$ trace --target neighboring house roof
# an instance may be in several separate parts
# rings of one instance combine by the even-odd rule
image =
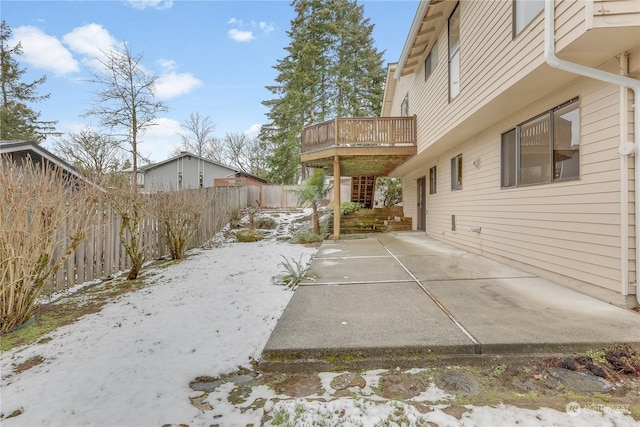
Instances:
[[[79,178],[85,179],[74,167],[49,151],[40,145],[32,141],[21,140],[17,141],[0,141],[0,155],[11,154],[19,154],[28,155],[35,162],[39,162],[46,161],[59,167],[64,171],[69,174]]]
[[[231,167],[218,162],[213,161],[197,155],[187,152],[183,152],[178,155],[165,160],[159,162],[146,164],[138,167],[138,172],[145,172],[153,169],[160,166],[174,161],[187,156],[206,162],[213,165],[228,169],[230,171],[229,175],[239,177],[237,176],[249,177],[266,183],[267,181],[259,177],[246,172],[235,169]],[[133,172],[132,167],[127,169],[123,170],[123,172]]]

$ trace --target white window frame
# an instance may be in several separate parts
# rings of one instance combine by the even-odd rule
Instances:
[[[459,154],[451,159],[451,190],[453,191],[462,190],[462,186],[463,182],[462,178],[463,170],[463,155]]]
[[[514,38],[520,34],[544,9],[544,0],[513,0],[512,4],[513,12],[513,36]]]
[[[429,175],[429,194],[436,194],[437,192],[437,165],[434,165],[434,166],[430,168]]]
[[[438,41],[436,40],[430,52],[425,60],[425,81],[429,80],[428,79],[434,71],[437,66],[438,62]]]
[[[449,81],[449,102],[453,101],[460,93],[460,6],[458,3],[448,19],[448,45]],[[452,30],[457,31],[457,40],[452,39]]]
[[[401,105],[401,116],[404,117],[408,117],[409,113],[409,97],[408,92],[405,96]]]
[[[501,188],[509,188],[569,181],[580,179],[580,105],[579,98],[574,98],[524,122],[503,133],[501,137]],[[547,158],[540,166],[540,176],[538,180],[531,180],[527,183],[523,178],[523,157],[528,155],[523,149],[523,138],[532,141],[536,138],[535,132],[529,136],[523,136],[522,128],[537,122],[545,128],[547,143]],[[571,127],[561,127],[557,116],[564,112],[564,114],[577,115],[574,120],[565,120]],[[564,131],[564,140],[557,136]],[[546,146],[541,146],[540,150],[544,150]],[[526,142],[527,146],[534,143]],[[562,160],[561,156],[566,156]],[[531,125],[528,129],[532,129]]]

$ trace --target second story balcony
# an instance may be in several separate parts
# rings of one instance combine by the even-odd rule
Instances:
[[[417,153],[416,124],[416,117],[406,117],[343,118],[338,118],[304,128],[302,134],[302,145],[301,160],[305,166],[325,169],[329,175],[333,174],[334,159],[339,158],[341,176],[386,176],[394,169]]]

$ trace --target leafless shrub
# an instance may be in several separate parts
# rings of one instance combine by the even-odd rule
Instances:
[[[156,203],[156,212],[158,219],[164,226],[164,233],[170,253],[172,259],[182,259],[189,242],[191,238],[199,228],[205,206],[206,201],[204,192],[197,190],[188,190],[171,191],[157,194]]]
[[[255,227],[255,219],[256,217],[259,213],[261,208],[260,204],[257,200],[254,205],[247,208],[247,213],[249,224],[249,229],[254,231]]]
[[[111,207],[117,212],[121,219],[121,225],[119,231],[120,240],[124,247],[126,252],[132,263],[131,268],[127,276],[127,280],[132,280],[136,279],[144,263],[147,259],[145,248],[145,243],[143,237],[143,226],[144,220],[148,217],[151,210],[151,204],[149,195],[134,192],[127,176],[115,174],[108,176],[107,191],[107,198]]]
[[[27,321],[32,315],[38,298],[48,278],[57,271],[85,238],[87,229],[95,216],[99,190],[81,179],[64,174],[59,168],[44,164],[34,164],[28,159],[19,164],[4,156],[0,161],[2,168],[0,178],[0,332],[5,332]]]

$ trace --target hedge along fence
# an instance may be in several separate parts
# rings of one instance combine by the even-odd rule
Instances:
[[[80,283],[109,277],[131,268],[131,262],[120,240],[119,234],[121,223],[121,217],[106,205],[98,207],[97,218],[87,232],[87,237],[78,247],[75,252],[48,281],[43,290],[43,295],[49,295]],[[189,248],[201,246],[209,240],[229,222],[231,210],[243,209],[254,204],[259,196],[259,187],[241,187],[219,188],[214,187],[197,190],[187,190],[201,192],[205,200],[204,209],[199,228],[191,238]],[[147,259],[152,260],[162,258],[169,253],[164,239],[163,226],[152,214],[142,222],[143,242]],[[59,255],[61,249],[57,249],[54,258]],[[65,229],[59,232],[66,233]],[[155,197],[152,193],[149,197]]]

